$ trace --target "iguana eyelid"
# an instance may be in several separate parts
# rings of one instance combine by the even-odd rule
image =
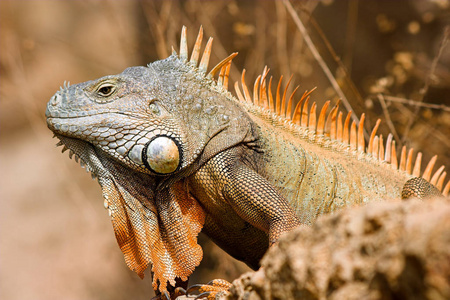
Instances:
[[[95,102],[100,103],[105,103],[110,102],[114,100],[112,97],[113,96],[119,91],[119,80],[115,79],[107,79],[100,82],[90,86],[85,89],[86,92],[91,95],[95,97]],[[100,90],[105,89],[103,92]]]
[[[104,83],[103,83],[99,86],[96,89],[96,94],[99,96],[104,97],[108,97],[115,93],[116,89],[117,91],[116,85],[110,82],[106,82]],[[106,88],[107,90],[106,92],[101,92],[103,91],[101,90]],[[108,87],[109,88],[111,89],[108,90]]]

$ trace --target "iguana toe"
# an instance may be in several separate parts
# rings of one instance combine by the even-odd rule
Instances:
[[[227,281],[222,279],[216,279],[211,281],[206,284],[197,284],[190,287],[186,292],[186,296],[191,296],[194,291],[199,293],[195,299],[204,299],[213,300],[220,296],[223,296],[229,293],[228,291],[232,284]]]

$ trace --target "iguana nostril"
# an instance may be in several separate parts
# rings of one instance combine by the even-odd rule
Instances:
[[[56,106],[58,103],[59,105],[60,99],[61,98],[59,94],[55,94],[51,99],[50,102],[52,106]]]

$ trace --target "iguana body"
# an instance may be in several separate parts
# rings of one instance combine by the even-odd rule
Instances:
[[[239,101],[226,90],[232,55],[214,67],[211,73],[221,72],[217,81],[206,75],[211,43],[207,47],[198,68],[202,32],[200,33],[189,62],[184,29],[179,53],[145,67],[128,68],[123,73],[63,88],[49,102],[46,113],[48,126],[98,179],[110,214],[117,239],[129,267],[142,277],[147,265],[152,263],[153,287],[161,293],[184,283],[203,257],[196,235],[202,230],[227,252],[256,269],[268,247],[284,232],[303,224],[311,224],[317,216],[346,206],[364,203],[378,195],[388,198],[399,198],[405,185],[413,176],[397,169],[393,144],[391,164],[385,162],[382,138],[373,134],[366,151],[361,127],[342,125],[341,115],[337,116],[337,107],[327,115],[324,109],[316,122],[315,103],[310,114],[299,106],[291,113],[291,100],[286,105],[286,97],[266,91],[265,70],[252,98],[243,81],[243,94],[237,89]],[[412,180],[405,190],[414,194],[424,188],[435,192],[427,182]],[[441,170],[431,179],[442,189],[445,174]],[[410,157],[400,162],[401,169],[410,169]],[[430,177],[433,162],[425,173],[425,178]],[[308,94],[300,100],[306,108]],[[449,183],[443,191],[448,194]],[[392,148],[389,140],[386,148]]]

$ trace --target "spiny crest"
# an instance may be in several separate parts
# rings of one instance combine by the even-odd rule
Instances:
[[[63,86],[60,86],[60,91],[61,93],[65,91],[63,90],[65,90],[70,87],[70,80],[69,82],[65,81],[64,80]]]
[[[252,97],[245,81],[245,69],[243,70],[241,79],[242,93],[238,82],[234,83],[237,96],[240,101],[263,109],[284,123],[295,124],[306,133],[309,139],[320,140],[324,137],[335,143],[329,143],[334,148],[358,154],[363,153],[378,161],[389,164],[392,169],[403,171],[415,177],[420,177],[422,153],[418,152],[413,164],[413,148],[407,150],[406,146],[401,147],[400,162],[397,161],[396,144],[392,134],[389,134],[385,145],[382,135],[375,135],[382,120],[378,119],[370,135],[368,146],[365,145],[364,132],[364,126],[365,114],[362,114],[358,126],[354,121],[350,122],[352,111],[348,113],[343,123],[343,112],[338,112],[340,101],[338,100],[334,107],[327,113],[330,101],[326,102],[320,110],[318,118],[316,114],[317,106],[314,101],[309,109],[310,94],[316,89],[305,91],[292,112],[294,95],[299,87],[297,86],[288,98],[287,91],[292,79],[292,75],[280,95],[283,77],[281,76],[276,89],[275,98],[272,92],[272,76],[269,80],[268,88],[266,84],[269,70],[266,66],[262,74],[258,76],[254,84]],[[450,180],[444,185],[445,178],[447,174],[443,165],[432,175],[432,171],[437,159],[437,155],[430,160],[423,173],[422,177],[438,188],[445,196],[449,194],[450,188]]]
[[[237,55],[237,52],[233,53],[224,59],[211,69],[211,71],[206,75],[207,70],[211,53],[213,38],[209,38],[201,58],[200,63],[199,62],[201,47],[203,36],[203,29],[201,26],[190,58],[189,63],[195,67],[199,66],[198,67],[198,71],[204,74],[209,78],[213,78],[218,73],[218,77],[217,81],[218,85],[223,87],[226,91],[228,88],[228,81],[231,64],[232,59]],[[179,58],[187,62],[188,60],[187,32],[186,28],[187,27],[183,26],[181,35],[180,46],[180,51]],[[173,49],[173,54],[176,55],[176,53]]]

